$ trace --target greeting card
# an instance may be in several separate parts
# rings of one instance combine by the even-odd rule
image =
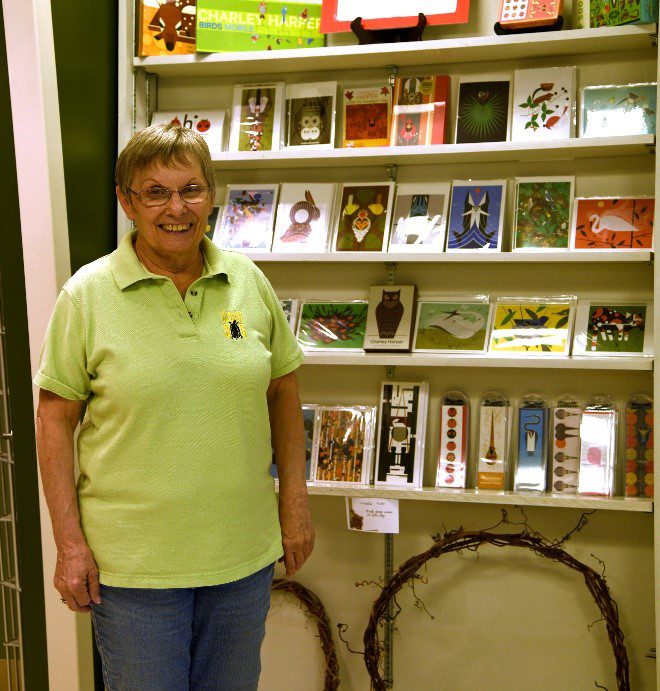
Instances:
[[[289,325],[294,334],[297,332],[297,325],[299,312],[300,300],[296,298],[292,299],[278,300],[287,319]]]
[[[394,183],[373,183],[355,184],[351,183],[342,185],[340,197],[339,215],[333,249],[337,251],[383,251],[387,247],[388,233],[390,224],[392,203],[394,192]]]
[[[365,351],[409,352],[412,344],[415,309],[416,289],[415,285],[387,285],[385,286],[371,286],[369,296],[369,304],[364,345]]]
[[[298,340],[304,348],[318,350],[337,350],[361,351],[364,343],[368,305],[366,301],[352,301],[348,302],[303,302],[301,312],[298,329]]]
[[[598,197],[596,198],[576,198],[574,202],[571,249],[576,250],[607,250],[624,251],[653,249],[653,230],[655,199],[650,197]]]
[[[446,143],[446,128],[449,104],[450,80],[448,76],[423,76],[399,77],[395,79],[390,146],[414,146]]]
[[[545,491],[546,487],[549,415],[550,410],[545,400],[537,396],[527,396],[523,400],[518,410],[518,436],[516,469],[514,480],[514,491]]]
[[[389,252],[442,252],[444,248],[450,195],[451,183],[409,183],[397,186],[389,245]]]
[[[280,146],[284,87],[284,83],[273,83],[269,84],[239,84],[234,87],[232,111],[232,120],[229,151],[261,151],[278,150]]]
[[[459,82],[455,144],[505,141],[509,138],[510,122],[511,74],[493,75],[461,77]]]
[[[391,92],[389,87],[385,84],[376,86],[344,88],[342,94],[343,119],[342,124],[342,147],[387,146],[389,141],[391,105]]]
[[[334,149],[335,133],[335,121],[337,82],[320,82],[307,84],[290,84],[286,86],[286,148],[299,149],[314,147],[318,149]]]
[[[307,482],[313,481],[312,470],[312,458],[316,441],[316,413],[318,406],[315,404],[302,404],[302,412],[305,442],[305,459],[306,463],[305,476]],[[278,480],[278,472],[274,457],[270,467],[270,475]]]
[[[152,124],[171,122],[190,129],[204,138],[209,148],[212,158],[219,158],[224,148],[226,114],[224,110],[190,110],[181,112],[167,111],[158,111],[153,114]]]
[[[224,249],[235,249],[247,252],[270,252],[272,241],[274,220],[278,189],[278,185],[267,185],[250,189],[240,185],[230,185],[227,189],[225,204],[223,213],[219,220],[219,227],[214,234],[213,241],[220,247]]]
[[[606,404],[587,405],[583,412],[580,427],[580,470],[578,482],[578,493],[594,495],[612,495],[614,488],[614,472],[616,457],[616,446],[617,410],[610,405]],[[554,487],[559,490],[572,483],[555,480]]]
[[[583,89],[581,95],[581,122],[580,137],[609,137],[656,134],[656,107],[657,83],[634,83],[625,85],[609,86],[590,86]]]
[[[502,230],[505,206],[506,180],[468,181],[453,181],[451,200],[451,205],[447,235],[447,252],[462,251],[500,251],[502,243]]]

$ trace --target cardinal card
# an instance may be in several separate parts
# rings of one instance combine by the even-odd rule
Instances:
[[[583,411],[580,429],[581,450],[580,455],[580,470],[578,484],[578,493],[596,495],[611,495],[614,490],[614,473],[616,454],[616,437],[617,413],[615,409],[602,406],[588,407]],[[558,488],[572,483],[555,481],[554,486]]]
[[[340,350],[356,352],[361,352],[363,348],[368,306],[366,301],[349,301],[345,302],[303,302],[298,327],[298,341],[305,349],[322,350]]]
[[[300,300],[296,298],[291,299],[278,300],[287,319],[289,326],[295,335],[297,331],[297,325],[299,313]]]
[[[514,490],[533,491],[546,491],[548,446],[549,408],[542,402],[531,402],[518,408],[518,431],[517,460],[514,481]]]
[[[137,48],[139,57],[150,56],[182,55],[195,54],[196,32],[196,0],[181,0],[175,3],[171,2],[165,3],[160,0],[138,0],[139,15],[136,19],[138,26]]]
[[[552,424],[552,468],[551,491],[563,494],[576,494],[579,472],[580,450],[580,426],[582,414],[581,408],[575,405],[559,405],[553,409]]]
[[[459,78],[457,116],[455,139],[455,144],[494,142],[500,142],[509,140],[511,101],[511,90],[512,74],[492,75],[463,77]]]
[[[580,137],[613,137],[656,134],[656,109],[657,83],[636,83],[612,86],[591,86],[583,88],[581,94]]]
[[[571,210],[575,177],[516,178],[515,217],[513,251],[529,251],[568,250],[572,217]]]
[[[239,84],[234,87],[229,151],[238,152],[280,150],[284,86],[284,83],[271,83],[269,84]]]
[[[373,183],[358,184],[352,183],[342,185],[340,194],[339,213],[332,251],[386,251],[394,192],[394,182],[377,184]]]
[[[272,249],[273,253],[312,252],[326,252],[330,220],[335,196],[335,185],[330,183],[283,183],[280,188],[279,200]]]
[[[465,181],[459,180],[452,183],[451,204],[447,237],[447,252],[470,251],[500,251],[502,246],[502,231],[505,206],[507,180]]]
[[[574,203],[571,244],[571,250],[602,250],[627,251],[652,250],[655,200],[651,197],[600,197],[596,198],[576,198]]]
[[[582,300],[578,303],[573,351],[574,356],[588,355],[605,356],[653,356],[653,302],[641,301],[630,302]]]
[[[450,183],[410,183],[397,185],[388,252],[442,252],[444,248],[451,186]]]
[[[342,122],[342,147],[364,147],[387,146],[389,142],[391,102],[391,92],[389,86],[382,84],[368,87],[349,87],[343,89],[342,98],[343,117]]]
[[[335,121],[337,82],[321,82],[306,84],[290,84],[286,86],[286,149],[306,149],[312,147],[318,149],[333,149],[335,140]]]
[[[273,227],[278,190],[278,185],[265,185],[260,187],[248,188],[238,185],[228,185],[224,209],[219,221],[219,228],[214,235],[213,241],[222,249],[235,249],[244,252],[269,252],[272,245]]]
[[[419,383],[384,382],[381,387],[375,473],[374,481],[375,485],[393,485],[413,487],[422,487],[423,476],[425,435],[429,386],[427,382]]]
[[[225,130],[225,120],[226,114],[224,110],[189,110],[191,111],[172,112],[158,111],[153,114],[152,124],[172,122],[187,128],[202,136],[208,145],[212,159],[218,158],[224,150]]]
[[[319,406],[317,410],[317,439],[314,457],[314,482],[318,484],[327,483],[349,485],[369,484],[372,464],[376,417],[376,408],[365,406]]]
[[[395,79],[390,146],[417,146],[433,144],[444,144],[446,140],[446,127],[448,116],[450,79],[447,75],[399,77]]]
[[[506,490],[511,410],[510,406],[480,405],[478,460],[476,489]]]
[[[627,496],[654,497],[654,437],[653,404],[650,399],[644,400],[639,396],[638,399],[631,401],[626,410],[626,483],[625,492]]]
[[[512,121],[512,141],[531,141],[535,142],[553,140],[567,139],[574,136],[576,73],[576,67],[556,67],[548,68],[517,70],[514,74],[513,116]]]
[[[316,428],[315,424],[316,420],[316,411],[318,407],[316,404],[302,404],[302,411],[305,440],[305,448],[306,470],[305,475],[307,482],[313,481],[312,472],[312,457],[316,441],[315,436]],[[278,472],[274,457],[270,469],[271,477],[278,478]]]
[[[425,299],[419,301],[417,307],[417,319],[413,351],[417,352],[438,353],[484,353],[490,324],[491,307],[487,295],[478,297],[459,297],[433,300]]]
[[[440,407],[440,439],[438,463],[436,477],[436,487],[461,488],[466,488],[469,439],[469,405],[465,396],[452,401],[445,396]]]
[[[364,345],[364,351],[411,352],[416,301],[416,285],[386,285],[384,286],[371,286],[369,296],[369,304]]]

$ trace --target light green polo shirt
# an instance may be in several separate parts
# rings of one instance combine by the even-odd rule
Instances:
[[[80,474],[78,489],[82,528],[99,567],[101,583],[113,586],[147,588],[195,587],[219,584],[243,578],[277,560],[283,554],[276,496],[269,471],[272,455],[266,392],[270,380],[292,372],[304,359],[270,283],[252,261],[239,253],[221,250],[204,238],[205,274],[192,284],[183,300],[171,279],[152,274],[141,265],[128,234],[115,252],[81,268],[64,286],[52,315],[34,383],[65,398],[88,402],[78,438]]]

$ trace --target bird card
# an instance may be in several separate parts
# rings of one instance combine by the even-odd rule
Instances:
[[[561,399],[553,410],[552,417],[552,484],[551,491],[563,494],[576,494],[579,472],[580,450],[580,427],[582,412],[578,401],[571,399]]]
[[[490,323],[491,307],[488,296],[456,296],[439,299],[422,299],[418,301],[414,345],[413,352],[442,353],[473,353],[477,354],[485,352]]]
[[[628,404],[626,411],[626,483],[625,492],[627,496],[654,497],[654,436],[653,405],[652,400],[645,396],[636,396]]]
[[[573,356],[628,356],[653,357],[653,303],[645,301],[610,301],[582,300],[578,302],[573,350]]]
[[[511,418],[511,408],[506,400],[489,403],[482,402],[479,409],[479,438],[476,489],[506,490],[509,458],[509,449]]]
[[[428,396],[429,386],[428,382],[416,383],[392,382],[382,382],[381,389],[374,484],[414,487],[422,487]]]
[[[384,251],[387,246],[394,192],[394,182],[376,184],[372,183],[350,183],[342,185],[340,195],[338,221],[332,247],[333,251]]]
[[[187,128],[200,135],[207,143],[212,159],[219,158],[224,149],[225,131],[225,122],[226,114],[224,110],[193,110],[179,112],[167,111],[157,111],[153,115],[151,124],[164,123],[171,123],[180,125]]]
[[[443,252],[445,241],[451,185],[450,183],[410,183],[397,185],[388,252]]]
[[[453,182],[446,248],[446,252],[479,251],[501,251],[502,243],[502,231],[504,215],[507,180],[484,180],[480,181],[458,180]]]
[[[426,76],[397,77],[395,81],[393,103],[392,124],[390,134],[390,146],[419,146],[433,144],[444,144],[446,140],[446,127],[448,116],[450,85],[450,77],[442,75]]]
[[[607,86],[592,86],[583,88],[581,94],[580,137],[613,137],[656,134],[656,109],[657,83],[636,83],[634,84]]]
[[[514,479],[514,491],[545,491],[546,487],[548,444],[549,415],[550,410],[545,401],[539,397],[527,397],[522,403],[518,410],[518,436],[516,469]]]
[[[461,488],[466,488],[469,439],[469,421],[470,411],[468,398],[460,392],[452,391],[443,396],[440,407],[440,439],[436,479],[436,487]]]
[[[614,408],[603,405],[589,406],[583,411],[580,429],[581,450],[580,455],[580,470],[578,484],[578,493],[594,495],[612,495],[614,488],[614,472],[616,456],[616,439],[617,413]],[[565,485],[573,484],[566,481]]]
[[[626,251],[653,250],[653,232],[655,200],[651,197],[597,197],[595,198],[576,198],[574,203],[571,245],[571,250],[603,250]]]
[[[239,84],[234,87],[229,151],[238,152],[249,152],[280,150],[284,86],[283,82],[268,84]]]
[[[458,144],[473,143],[497,142],[508,141],[511,123],[511,110],[512,78],[511,74],[461,77],[459,78],[456,128],[454,141]]]
[[[514,84],[512,130],[512,141],[538,142],[542,141],[567,139],[574,135],[576,78],[576,67],[547,68],[518,70],[514,72]]]
[[[330,183],[282,183],[280,190],[272,249],[273,253],[325,252],[328,244],[328,235],[335,195],[335,185]]]
[[[573,323],[575,297],[549,297],[547,298],[499,298],[496,302],[488,351],[489,355],[536,355],[545,356],[569,354],[571,330]]]
[[[335,121],[337,86],[337,81],[305,84],[290,84],[286,86],[286,149],[333,149],[335,140]]]
[[[343,111],[342,126],[342,147],[366,147],[387,146],[389,142],[391,103],[391,92],[388,84],[380,84],[375,86],[355,87],[344,88],[342,92],[342,107]]]
[[[369,296],[369,304],[364,343],[364,351],[410,352],[412,345],[416,295],[416,285],[386,285],[384,286],[371,286]]]
[[[340,350],[352,352],[362,352],[364,341],[368,306],[366,301],[349,301],[345,302],[306,302],[302,303],[297,335],[299,343],[307,350]]]
[[[525,252],[559,250],[567,251],[569,247],[570,231],[572,219],[571,212],[575,177],[554,177],[516,178],[516,185],[514,235],[512,251]]]
[[[218,219],[218,226],[212,240],[222,249],[233,249],[248,253],[269,252],[272,245],[273,227],[278,190],[278,185],[266,185],[250,188],[239,185],[228,185],[223,213]]]

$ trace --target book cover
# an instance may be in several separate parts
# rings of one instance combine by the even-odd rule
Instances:
[[[137,29],[137,51],[139,57],[154,56],[194,54],[196,39],[196,0],[137,0],[138,4]]]
[[[342,122],[342,147],[364,147],[387,146],[389,142],[391,103],[391,91],[387,85],[365,87],[351,87],[343,89],[342,98],[343,117]]]
[[[384,286],[371,286],[369,296],[369,304],[364,344],[365,351],[410,352],[412,344],[416,294],[416,285],[386,285]]]
[[[589,25],[593,28],[604,26],[617,26],[632,23],[656,23],[658,19],[658,0],[582,0],[589,8]]]
[[[171,122],[190,129],[204,138],[209,148],[212,159],[220,156],[224,149],[226,112],[222,110],[190,110],[181,112],[167,111],[156,111],[152,118],[152,124]]]
[[[442,75],[424,76],[399,77],[395,79],[390,146],[415,146],[446,143],[446,128],[449,104],[450,77]]]

